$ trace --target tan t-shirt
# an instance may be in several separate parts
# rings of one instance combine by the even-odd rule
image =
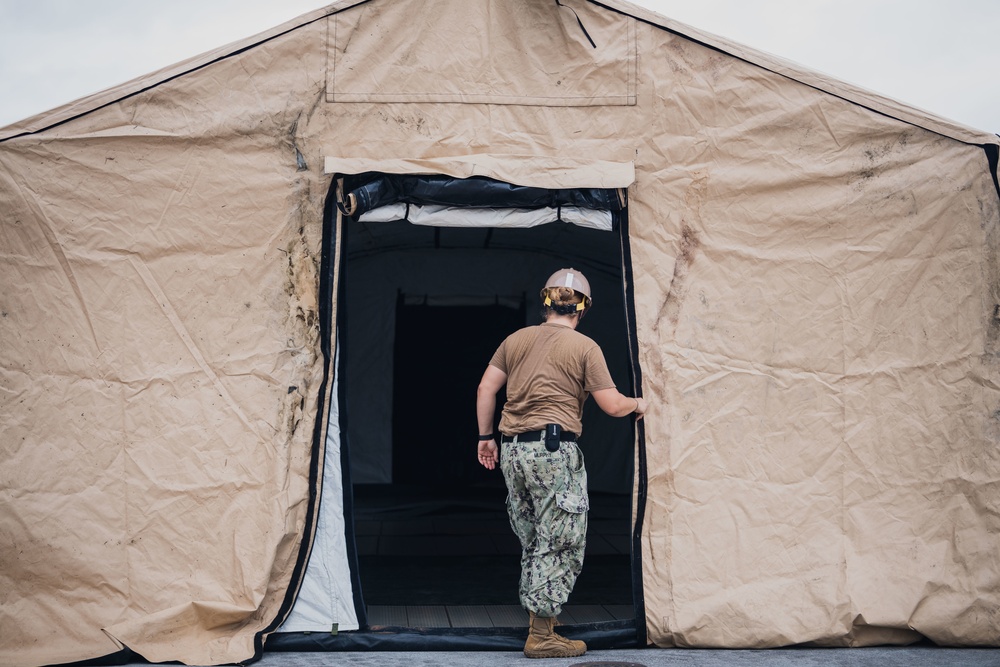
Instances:
[[[560,424],[564,430],[582,434],[582,411],[584,402],[592,391],[615,387],[600,347],[588,337],[568,327],[546,323],[539,326],[527,327],[507,336],[489,363],[507,374],[507,398],[498,430],[507,435],[542,429],[549,423]]]

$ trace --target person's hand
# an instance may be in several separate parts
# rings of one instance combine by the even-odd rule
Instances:
[[[640,397],[636,397],[637,407],[635,411],[636,417],[636,421],[641,420],[646,412],[648,405],[645,399]]]
[[[488,441],[480,441],[478,444],[478,458],[480,463],[489,470],[495,469],[498,459],[498,448],[495,439]]]

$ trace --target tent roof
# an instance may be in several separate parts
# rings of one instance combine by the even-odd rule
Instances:
[[[802,66],[793,62],[692,27],[622,0],[605,0],[593,3],[638,19],[809,86],[891,117],[971,145],[1000,144],[1000,137],[956,122]],[[0,129],[0,142],[20,135],[39,132],[193,71],[335,13],[367,1],[363,0],[342,0],[308,13],[256,35],[229,44],[15,123]]]

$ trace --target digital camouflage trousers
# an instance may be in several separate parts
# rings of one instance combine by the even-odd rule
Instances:
[[[519,594],[522,607],[540,617],[556,617],[572,590],[583,565],[589,504],[587,493],[587,477],[582,453],[575,442],[562,442],[558,451],[549,453],[543,441],[502,443],[500,464],[508,488],[507,507],[511,525],[522,546],[521,572]]]

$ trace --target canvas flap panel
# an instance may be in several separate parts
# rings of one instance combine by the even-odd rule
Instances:
[[[555,189],[572,188],[626,188],[635,181],[634,163],[603,160],[593,160],[562,156],[558,157],[538,155],[496,155],[470,154],[435,158],[430,157],[383,159],[364,157],[326,157],[324,167],[325,174],[359,174],[367,172],[379,172],[395,174],[437,174],[460,178],[482,176],[517,185]]]
[[[298,171],[292,148],[281,157],[240,128],[241,114],[220,116],[217,126],[197,128],[183,110],[195,96],[207,108],[251,108],[288,130],[297,116],[282,116],[287,90],[268,79],[287,80],[303,60],[258,49],[215,65],[208,78],[182,77],[136,100],[106,107],[46,133],[0,143],[0,197],[5,215],[0,254],[0,358],[0,432],[4,433],[3,470],[20,480],[0,505],[0,591],[0,664],[52,664],[96,658],[126,647],[152,662],[177,661],[201,665],[248,661],[255,653],[255,637],[276,619],[292,579],[310,507],[310,473],[324,362],[316,346],[319,319],[316,289],[326,180],[317,161],[313,171]]]
[[[635,105],[636,19],[577,0],[564,0],[561,4],[531,0],[475,2],[464,0],[425,0],[418,13],[399,11],[394,3],[370,2],[328,17],[328,65],[327,102],[444,102],[564,106]]]

